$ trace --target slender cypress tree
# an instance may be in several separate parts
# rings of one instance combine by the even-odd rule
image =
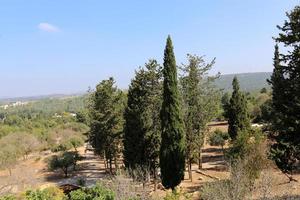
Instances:
[[[228,132],[231,138],[231,139],[235,140],[239,132],[241,131],[241,132],[250,128],[250,122],[247,105],[247,101],[244,94],[240,91],[239,83],[237,77],[234,77],[232,84],[233,88],[232,98],[231,96],[230,103],[228,113],[228,122],[229,126],[228,128]]]
[[[283,26],[277,26],[281,32],[276,39],[276,42],[281,43],[289,50],[284,54],[279,54],[278,45],[275,46],[274,61],[274,68],[272,76],[269,82],[272,86],[272,102],[271,133],[275,141],[271,148],[271,154],[278,167],[289,177],[290,181],[294,180],[292,176],[295,169],[299,167],[300,155],[300,124],[299,122],[300,116],[300,41],[299,34],[300,36],[300,6],[296,6],[291,12],[287,13],[288,20],[285,21]]]
[[[161,112],[161,122],[162,132],[161,137],[162,139],[160,151],[160,161],[161,175],[162,183],[165,188],[170,188],[174,191],[175,187],[180,184],[184,177],[185,161],[185,141],[182,116],[180,109],[180,103],[178,87],[177,73],[175,57],[173,50],[172,40],[170,36],[168,36],[166,45],[164,53],[164,64],[163,75],[164,79],[163,86],[163,100]]]

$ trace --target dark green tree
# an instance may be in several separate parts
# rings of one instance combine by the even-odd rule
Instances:
[[[204,139],[207,128],[207,123],[212,120],[212,118],[216,116],[219,107],[219,103],[218,103],[220,99],[219,90],[215,88],[213,82],[217,77],[208,76],[208,72],[214,64],[214,59],[211,63],[206,64],[202,57],[197,56],[188,54],[188,64],[182,66],[182,70],[183,74],[180,79],[183,102],[184,118],[186,138],[186,159],[188,163],[189,175],[192,182],[192,170],[191,172],[192,163],[198,158],[201,162],[201,149],[204,143]]]
[[[125,110],[124,153],[124,160],[126,168],[133,169],[139,168],[140,169],[150,170],[155,180],[156,178],[159,154],[161,128],[160,117],[162,85],[162,74],[160,65],[158,64],[156,60],[149,60],[149,62],[145,64],[145,68],[142,68],[137,71],[135,77],[131,82],[128,92],[127,106]]]
[[[163,100],[161,112],[161,129],[162,127],[161,139],[162,139],[160,151],[160,161],[161,175],[162,183],[165,188],[170,188],[174,191],[175,187],[182,181],[184,177],[185,161],[185,145],[184,126],[181,112],[180,107],[180,99],[178,87],[177,72],[177,68],[174,54],[173,49],[172,41],[170,36],[168,36],[166,45],[164,53],[163,75],[164,79],[163,84]]]
[[[230,103],[228,115],[228,122],[229,126],[228,129],[228,133],[233,141],[234,140],[235,140],[239,132],[242,132],[250,128],[250,122],[247,105],[247,101],[245,96],[240,90],[239,82],[238,81],[237,77],[234,77],[232,84],[233,88],[233,92],[230,101]]]
[[[112,173],[112,163],[114,160],[117,168],[117,159],[122,150],[121,148],[122,144],[123,119],[124,105],[124,94],[118,89],[114,86],[115,82],[113,78],[109,78],[108,80],[104,80],[96,86],[96,90],[92,96],[91,124],[89,135],[89,140],[95,151],[99,156],[104,156],[109,165],[109,168]]]
[[[228,120],[229,111],[230,107],[230,96],[228,92],[224,93],[221,99],[221,102],[223,110],[223,114],[224,118]]]
[[[275,38],[276,42],[281,43],[287,49],[285,54],[279,54],[279,50],[278,45],[275,46],[274,61],[274,68],[273,73],[269,81],[272,87],[272,102],[271,106],[272,110],[271,124],[271,135],[275,142],[271,148],[271,155],[278,167],[288,176],[290,181],[294,180],[292,176],[295,169],[296,169],[300,159],[300,125],[299,121],[300,117],[300,36],[300,7],[296,6],[291,12],[287,13],[288,20],[284,22],[283,26],[278,26],[280,31],[279,36]]]

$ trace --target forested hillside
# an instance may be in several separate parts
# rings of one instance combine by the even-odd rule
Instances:
[[[270,87],[267,82],[267,79],[269,79],[271,75],[271,72],[255,72],[253,73],[249,73],[233,74],[229,74],[221,75],[219,79],[217,79],[215,83],[217,87],[225,90],[226,91],[231,91],[232,89],[232,81],[235,75],[238,79],[239,80],[241,89],[244,91],[251,92],[258,91],[263,87],[267,88],[271,88]]]

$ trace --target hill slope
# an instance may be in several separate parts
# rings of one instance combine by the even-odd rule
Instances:
[[[216,80],[216,86],[221,89],[223,89],[226,91],[231,91],[232,87],[231,83],[235,75],[238,79],[239,80],[241,89],[248,92],[258,91],[262,88],[264,87],[266,88],[270,88],[269,84],[267,83],[267,79],[269,79],[272,73],[270,72],[257,72],[253,73],[247,73],[235,74],[231,74],[221,75],[219,79]]]

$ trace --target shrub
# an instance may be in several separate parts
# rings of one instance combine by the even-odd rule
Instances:
[[[49,161],[48,166],[50,170],[52,170],[61,169],[65,175],[66,178],[68,175],[69,169],[71,166],[75,167],[77,162],[77,161],[81,159],[80,155],[76,152],[63,152],[63,153],[57,156],[57,155],[52,156],[52,157]]]
[[[213,182],[208,183],[203,186],[200,193],[201,197],[201,199],[206,200],[245,200],[247,195],[249,195],[250,191],[249,182],[247,175],[246,167],[244,162],[237,162],[231,166],[230,171],[231,174],[229,179],[228,180],[224,180]]]
[[[165,197],[164,196],[163,200],[189,200],[191,199],[191,195],[189,195],[185,193],[180,190],[180,191],[175,190],[175,191],[170,192],[172,193],[167,193]]]
[[[70,199],[73,200],[94,200],[92,199],[114,200],[115,198],[115,193],[109,189],[108,189],[100,184],[95,184],[97,185],[91,188],[80,189],[75,191],[72,191],[70,194]]]
[[[266,150],[266,144],[265,139],[261,131],[257,130],[251,130],[251,131],[239,133],[237,139],[232,143],[231,147],[227,153],[226,156],[233,167],[238,162],[242,162],[245,169],[245,172],[249,180],[249,181],[253,183],[255,179],[259,177],[261,170],[265,167],[267,163]]]
[[[16,197],[12,195],[5,195],[7,196],[0,197],[0,200],[16,200]]]
[[[213,146],[221,146],[223,150],[223,148],[224,146],[227,139],[228,141],[229,137],[228,133],[224,132],[223,132],[219,129],[218,129],[214,131],[213,134],[210,135],[209,140],[209,144]]]
[[[52,152],[67,151],[73,148],[77,151],[77,148],[83,145],[85,140],[85,136],[81,133],[73,131],[75,130],[69,129],[57,129],[57,130],[52,132],[48,135],[49,139],[48,140],[49,146],[51,146],[51,150]]]
[[[25,199],[28,200],[62,200],[66,199],[66,198],[63,192],[59,189],[55,187],[50,187],[43,190],[30,190],[26,191],[25,195]]]

